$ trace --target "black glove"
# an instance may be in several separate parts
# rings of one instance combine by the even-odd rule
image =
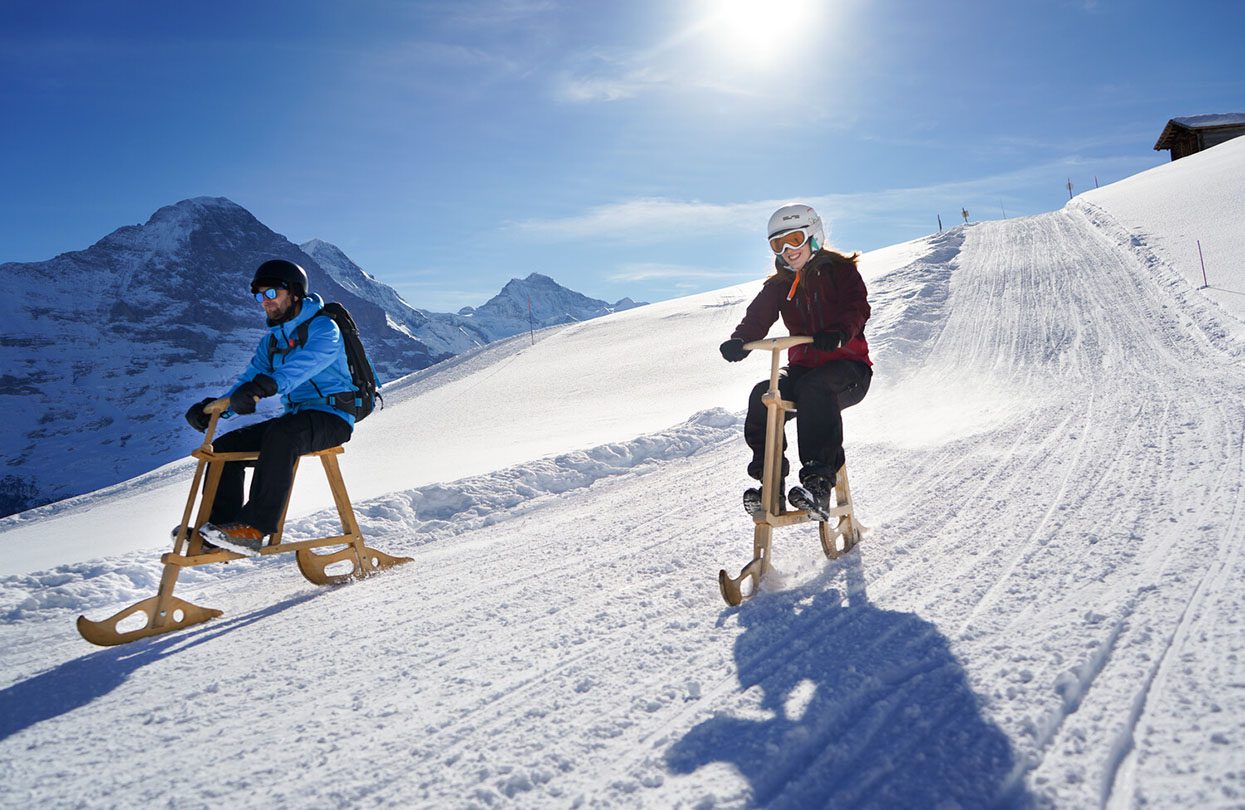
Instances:
[[[200,432],[206,432],[211,417],[204,410],[205,406],[216,400],[212,397],[208,397],[191,406],[187,411],[185,415],[185,419],[191,427]]]
[[[815,350],[826,352],[833,351],[841,347],[847,340],[847,336],[842,332],[835,330],[819,332],[814,336],[812,345]]]
[[[241,385],[230,394],[230,408],[234,413],[243,415],[254,413],[256,409],[256,399],[271,396],[277,393],[277,385],[273,379],[266,375],[261,374]]]
[[[744,340],[732,338],[722,343],[719,348],[721,354],[723,358],[730,362],[737,362],[743,360],[751,351],[743,348],[744,344]]]

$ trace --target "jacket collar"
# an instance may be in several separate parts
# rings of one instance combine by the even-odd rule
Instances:
[[[323,299],[315,293],[309,293],[302,301],[300,312],[293,318],[270,327],[270,333],[283,338],[303,323],[311,319],[323,306]]]
[[[801,274],[819,271],[822,267],[834,262],[835,256],[830,252],[823,248],[812,255],[809,260],[802,269]],[[780,256],[776,256],[774,264],[776,271],[789,277],[794,276],[795,272]]]

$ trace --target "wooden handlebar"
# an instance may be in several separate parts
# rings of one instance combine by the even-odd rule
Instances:
[[[211,442],[214,433],[221,416],[230,407],[230,397],[223,397],[209,403],[203,407],[203,412],[210,417],[207,427],[204,432],[204,439],[199,450],[209,453],[213,452]],[[260,397],[254,397],[257,404]]]
[[[767,338],[749,342],[744,344],[743,348],[746,350],[760,350],[777,351],[789,348],[794,346],[813,342],[813,338],[808,336],[787,336],[783,337]]]
[[[208,404],[203,407],[203,412],[209,415],[222,413],[229,408],[230,401],[229,397],[223,397]]]

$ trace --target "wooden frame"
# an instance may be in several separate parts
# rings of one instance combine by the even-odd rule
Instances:
[[[812,342],[812,337],[790,336],[759,340],[745,344],[744,348],[750,350],[767,350],[771,352],[771,372],[769,388],[762,398],[767,408],[766,443],[762,481],[762,492],[765,515],[754,517],[753,559],[743,567],[738,577],[732,578],[724,568],[719,573],[720,592],[728,605],[737,606],[757,592],[763,577],[769,571],[773,529],[813,521],[817,518],[805,510],[783,511],[779,488],[784,452],[782,436],[787,413],[795,410],[795,403],[782,399],[778,387],[781,352],[793,346]],[[835,502],[830,511],[830,518],[839,518],[833,527],[828,521],[818,521],[819,536],[824,554],[832,560],[851,550],[860,540],[860,528],[855,519],[846,465],[838,471],[835,489]],[[752,585],[746,594],[741,587],[746,579]]]
[[[101,646],[112,646],[188,627],[222,615],[222,611],[195,605],[172,595],[182,568],[232,561],[247,556],[223,549],[204,553],[199,527],[207,523],[226,462],[257,460],[258,452],[214,452],[211,441],[221,413],[228,408],[229,399],[219,399],[204,407],[210,418],[202,445],[190,455],[198,461],[172,552],[161,556],[164,569],[157,595],[140,601],[99,622],[79,615],[76,626],[85,640]],[[366,546],[349,498],[337,459],[345,451],[340,446],[305,454],[321,460],[343,529],[340,535],[288,543],[282,541],[289,500],[288,495],[276,530],[259,552],[261,556],[294,552],[300,572],[313,584],[335,584],[370,575],[384,569],[411,561],[410,557],[393,557]],[[142,627],[119,631],[118,626],[141,614],[146,619]],[[330,566],[348,561],[353,569],[348,573],[327,573]],[[313,550],[331,546],[345,546],[325,554]],[[191,520],[197,498],[200,503],[193,524]],[[294,472],[296,477],[300,459],[295,460]]]

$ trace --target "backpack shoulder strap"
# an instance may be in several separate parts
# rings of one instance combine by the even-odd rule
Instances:
[[[331,317],[322,309],[296,327],[294,335],[294,343],[290,348],[305,346],[308,339],[309,325],[314,318],[322,316]],[[270,333],[267,342],[268,367],[273,368],[273,357],[280,351],[275,335]]]
[[[305,345],[308,339],[310,324],[315,318],[323,316],[332,320],[331,315],[322,308],[311,317],[304,321],[296,327],[295,334],[295,341],[297,346],[301,347]]]

